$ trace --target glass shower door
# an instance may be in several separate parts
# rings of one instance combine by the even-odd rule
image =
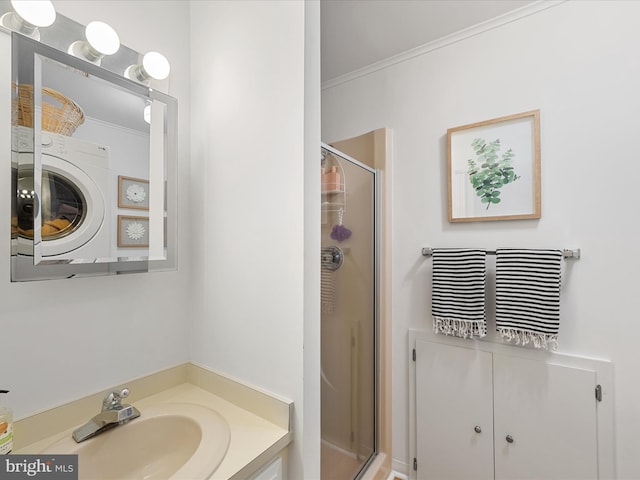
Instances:
[[[356,479],[376,453],[376,376],[377,298],[376,171],[329,147],[322,147],[323,183],[322,188],[321,295],[321,433],[322,437],[321,472],[322,480]]]

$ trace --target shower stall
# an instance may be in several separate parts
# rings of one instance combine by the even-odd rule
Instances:
[[[321,150],[322,186],[321,220],[322,224],[321,261],[321,480],[345,480],[359,478],[378,452],[377,398],[378,376],[378,294],[379,286],[378,257],[378,176],[376,170],[323,143]]]

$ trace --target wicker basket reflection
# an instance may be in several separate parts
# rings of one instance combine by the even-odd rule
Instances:
[[[69,98],[57,91],[43,86],[42,91],[42,129],[47,131],[69,136],[73,134],[79,125],[84,122],[84,114],[81,108]],[[19,125],[33,128],[33,120],[34,116],[33,107],[33,85],[19,84],[18,89],[17,104],[14,108],[14,114],[18,117],[13,120]]]

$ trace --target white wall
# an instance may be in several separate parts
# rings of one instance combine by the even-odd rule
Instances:
[[[179,247],[180,271],[40,282],[11,283],[9,279],[9,223],[0,227],[0,250],[8,253],[0,256],[0,271],[4,272],[0,285],[0,337],[3,343],[0,370],[1,387],[12,390],[5,400],[19,418],[79,397],[101,391],[115,384],[185,362],[188,358],[188,313],[191,292],[188,268],[191,257],[186,234],[181,231]],[[153,48],[166,54],[173,66],[170,93],[180,102],[180,183],[189,179],[189,98],[188,85],[189,53],[183,51],[184,43],[178,40],[188,38],[188,10],[181,1],[155,2],[152,9],[147,1],[54,1],[59,13],[83,23],[96,19],[105,20],[117,30],[124,45],[143,52]],[[6,161],[1,171],[0,196],[8,199],[10,166]],[[181,200],[181,227],[189,230],[189,197]],[[2,114],[3,131],[8,131],[8,115]],[[4,202],[3,218],[9,218],[9,202]],[[7,78],[6,93],[10,89]]]
[[[190,344],[192,360],[295,401],[294,443],[290,456],[290,478],[302,478],[303,402],[303,343],[305,313],[304,296],[305,226],[305,3],[298,1],[240,1],[191,2],[192,94],[192,165],[191,188],[195,199],[191,215],[194,220],[193,245],[199,256],[190,273],[196,281],[194,292],[196,305]],[[312,467],[319,453],[308,452]],[[316,148],[319,141],[319,123],[316,119]],[[318,191],[315,197],[319,211]]]
[[[636,442],[640,421],[637,344],[640,332],[637,271],[640,267],[640,257],[636,253],[640,232],[635,198],[640,170],[638,159],[640,60],[639,2],[570,1],[343,83],[335,83],[322,91],[322,138],[330,142],[386,126],[394,129],[393,267],[393,452],[395,468],[408,468],[408,361],[407,332],[410,327],[430,330],[430,262],[419,255],[422,246],[462,246],[581,247],[583,256],[579,261],[567,261],[563,280],[560,352],[611,359],[615,368],[616,445],[618,478],[640,478],[640,465]],[[540,221],[484,222],[454,225],[447,222],[446,129],[452,127],[539,108],[541,112],[542,190],[543,213]]]

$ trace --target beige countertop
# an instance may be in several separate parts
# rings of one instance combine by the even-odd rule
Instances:
[[[245,391],[242,407],[224,398],[227,392],[223,391],[219,396],[190,382],[186,382],[131,402],[144,416],[145,406],[161,403],[192,403],[208,407],[216,411],[226,419],[230,428],[230,443],[224,459],[210,478],[216,480],[244,480],[264,466],[293,440],[291,429],[268,420],[252,411],[260,413],[260,399],[258,395],[256,406],[251,405],[252,396]],[[47,447],[69,434],[79,425],[75,426],[27,445],[15,451],[16,454],[30,454],[46,452]],[[99,412],[98,404],[95,413]]]

